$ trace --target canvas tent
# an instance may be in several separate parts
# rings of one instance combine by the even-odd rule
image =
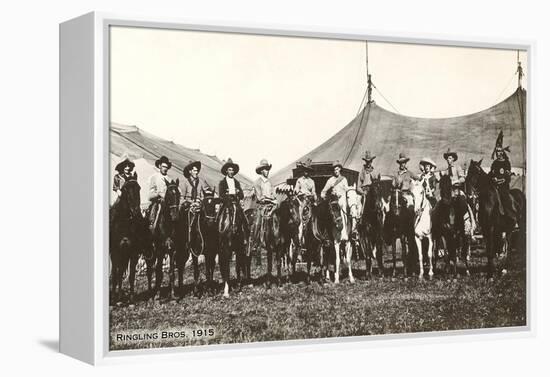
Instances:
[[[166,155],[174,164],[168,174],[175,178],[184,179],[183,170],[190,160],[199,160],[203,164],[200,174],[211,186],[216,187],[223,176],[220,171],[223,161],[216,157],[202,153],[198,150],[185,147],[163,139],[144,131],[133,125],[126,125],[112,122],[110,129],[110,160],[111,178],[114,174],[114,168],[121,158],[126,155],[136,164],[135,170],[138,175],[138,181],[141,187],[141,201],[144,206],[148,201],[148,178],[157,171],[153,163],[162,155]],[[239,179],[245,188],[251,186],[251,180],[239,173]],[[111,197],[111,203],[115,199]]]
[[[406,116],[391,112],[381,107],[374,102],[369,102],[355,118],[328,140],[275,173],[272,177],[273,184],[280,184],[290,178],[297,162],[309,158],[314,162],[321,162],[339,160],[347,168],[359,171],[363,164],[362,156],[367,148],[378,157],[373,162],[383,175],[393,175],[397,167],[396,160],[399,152],[405,152],[410,157],[409,168],[417,172],[419,160],[423,157],[431,157],[441,169],[447,165],[441,156],[450,147],[459,154],[459,164],[464,164],[473,159],[478,160],[482,158],[484,167],[490,166],[492,153],[498,133],[502,128],[504,135],[504,146],[510,146],[511,151],[509,154],[514,174],[512,185],[521,189],[521,182],[525,169],[525,116],[526,94],[524,89],[518,88],[513,94],[501,102],[485,110],[472,114],[449,118],[419,118]]]

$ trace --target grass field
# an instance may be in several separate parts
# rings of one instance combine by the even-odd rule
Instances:
[[[229,299],[223,299],[220,291],[214,296],[193,297],[191,291],[192,271],[186,268],[185,277],[184,297],[177,301],[147,301],[141,293],[135,306],[112,307],[110,315],[110,350],[226,343],[234,343],[381,334],[406,333],[518,326],[526,326],[526,274],[524,254],[513,250],[508,257],[509,273],[489,283],[483,273],[487,262],[482,249],[474,249],[472,253],[472,276],[462,276],[455,282],[446,280],[441,274],[443,263],[439,263],[435,278],[429,282],[412,278],[407,281],[400,277],[393,281],[388,278],[365,281],[365,261],[355,261],[353,267],[357,281],[351,285],[343,273],[340,285],[322,285],[315,281],[308,286],[303,283],[304,273],[298,275],[299,283],[287,283],[279,288],[274,285],[268,293],[260,278],[255,280],[254,284],[243,288],[241,292],[232,292]],[[253,277],[257,278],[265,275],[266,263],[258,267],[252,260]],[[139,275],[137,279],[137,291],[143,293],[146,288],[146,275]],[[175,331],[179,337],[162,338],[162,331],[166,336]],[[385,255],[385,267],[390,267],[390,255]],[[137,340],[120,338],[131,333]],[[213,336],[198,336],[210,330]],[[185,337],[181,337],[181,329],[185,329]],[[217,270],[214,278],[221,279]]]

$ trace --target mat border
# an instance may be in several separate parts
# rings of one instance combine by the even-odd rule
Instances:
[[[94,12],[87,15],[94,18],[94,157],[94,241],[94,351],[93,364],[107,364],[154,360],[243,356],[268,354],[275,350],[279,353],[338,350],[353,348],[363,348],[448,342],[505,339],[521,337],[531,337],[536,334],[534,319],[534,281],[532,231],[533,215],[531,203],[535,200],[533,173],[527,174],[526,192],[527,203],[527,291],[526,326],[505,328],[365,336],[266,342],[116,351],[109,351],[108,265],[108,239],[109,157],[110,86],[109,55],[110,51],[109,30],[112,26],[237,33],[245,34],[369,41],[464,47],[523,50],[527,52],[528,85],[529,89],[526,118],[526,134],[527,165],[529,172],[535,172],[534,145],[535,131],[532,123],[534,83],[535,72],[533,72],[535,45],[535,40],[525,40],[417,33],[407,33],[298,25],[280,25],[198,20],[135,16]]]

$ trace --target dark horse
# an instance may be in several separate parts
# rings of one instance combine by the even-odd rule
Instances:
[[[169,270],[169,282],[168,299],[172,301],[173,295],[175,271],[176,237],[176,226],[179,220],[179,203],[180,199],[179,184],[179,178],[174,181],[167,183],[167,188],[164,199],[160,201],[160,207],[155,223],[156,225],[152,231],[153,249],[153,258],[151,258],[151,262],[148,266],[147,271],[149,282],[149,289],[151,289],[151,277],[154,265],[155,271],[155,285],[153,297],[160,298],[160,289],[162,285],[163,277],[163,263],[165,256],[168,256],[170,265]]]
[[[301,202],[300,218],[301,222],[299,231],[300,235],[300,243],[303,251],[305,251],[303,255],[306,260],[307,266],[306,284],[310,284],[310,275],[312,262],[319,259],[322,241],[325,237],[319,234],[319,230],[314,227],[315,222],[314,219],[315,208],[312,196],[308,196],[300,198]]]
[[[243,212],[240,216],[236,197],[231,194],[224,198],[218,217],[217,224],[217,230],[219,234],[219,262],[220,270],[224,287],[223,297],[229,297],[230,267],[233,252],[236,252],[236,270],[238,285],[238,290],[240,290],[242,285],[242,276],[247,282],[250,278],[250,257],[245,247],[245,243],[246,233],[245,235],[246,219]]]
[[[450,175],[443,175],[439,183],[441,199],[436,205],[432,213],[432,235],[437,244],[445,251],[446,263],[446,273],[450,269],[454,278],[456,279],[457,273],[458,254],[460,249],[466,268],[466,275],[469,275],[468,253],[470,242],[470,237],[466,234],[465,227],[465,217],[470,216],[466,202],[458,200],[452,197],[453,186]]]
[[[135,172],[131,179],[127,180],[121,189],[122,193],[120,197],[110,210],[110,254],[112,266],[111,286],[112,288],[111,297],[113,301],[118,302],[121,298],[123,277],[130,264],[129,274],[130,292],[129,300],[132,304],[134,300],[134,294],[135,272],[140,253],[143,247],[146,230],[146,222],[141,214],[140,205],[140,187],[137,181],[137,175]]]
[[[482,160],[478,161],[471,160],[466,179],[466,185],[467,189],[475,189],[479,194],[479,208],[478,217],[486,247],[486,251],[488,259],[488,278],[492,278],[496,268],[495,263],[495,258],[497,251],[502,245],[503,241],[502,236],[503,233],[510,234],[514,227],[514,221],[502,214],[499,208],[499,200],[497,188],[492,183],[488,174],[482,169],[481,164]],[[525,196],[521,190],[515,189],[511,189],[509,192],[512,198],[512,202],[517,211],[518,217],[516,220],[520,228],[520,235],[525,231],[525,205],[526,201]]]
[[[294,279],[296,270],[296,265],[299,252],[301,248],[301,244],[299,235],[300,219],[300,202],[296,196],[291,192],[280,204],[278,209],[280,221],[280,237],[283,239],[282,248],[279,255],[277,255],[278,265],[283,261],[278,260],[288,255],[291,267],[291,279]],[[278,266],[278,280],[280,278],[280,270]]]
[[[199,257],[204,255],[207,283],[209,289],[213,289],[213,274],[215,266],[215,257],[218,252],[219,242],[218,225],[216,221],[217,212],[216,209],[220,199],[209,196],[202,200],[184,204],[181,209],[180,214],[180,219],[178,223],[178,238],[177,255],[178,279],[180,292],[183,286],[183,273],[185,264],[191,255],[193,266],[193,271],[194,283],[193,292],[195,296],[201,296],[200,285],[200,274]]]
[[[376,256],[378,268],[378,273],[380,277],[384,277],[384,264],[383,260],[384,242],[384,224],[386,215],[385,212],[385,204],[382,193],[380,179],[374,179],[371,184],[366,194],[360,221],[358,227],[360,243],[362,248],[365,252],[366,260],[366,277],[370,280],[372,273],[372,259],[374,259],[374,255],[373,251],[376,250]],[[395,251],[394,254],[394,259],[393,276],[395,276]]]
[[[415,214],[413,206],[408,205],[406,200],[401,191],[393,188],[390,196],[389,211],[385,219],[384,226],[384,238],[387,245],[392,245],[393,267],[392,276],[395,276],[396,266],[396,251],[397,239],[400,240],[402,260],[404,269],[403,270],[404,278],[407,279],[408,277],[409,266],[411,257],[411,248],[415,244],[414,225]]]

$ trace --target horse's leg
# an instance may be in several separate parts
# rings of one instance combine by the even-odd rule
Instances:
[[[427,253],[429,266],[429,270],[428,275],[430,280],[432,279],[434,274],[433,267],[433,241],[431,235],[429,235],[427,236],[428,240],[428,248]]]
[[[297,244],[292,241],[290,246],[291,254],[291,273],[290,278],[291,282],[295,282],[296,281],[295,276],[296,278],[296,265],[298,257],[298,252],[299,246],[297,246]]]
[[[471,239],[470,235],[466,234],[465,234],[463,239],[462,250],[462,256],[465,266],[465,272],[466,276],[470,276],[469,265],[470,256],[471,250]]]
[[[135,281],[136,267],[138,262],[139,256],[140,255],[136,252],[135,252],[131,254],[130,263],[129,280],[130,292],[129,299],[129,303],[132,304],[134,303],[135,285]]]
[[[397,238],[395,237],[393,238],[392,249],[392,278],[395,278],[396,274],[396,256]],[[404,274],[406,278],[406,267],[404,267]]]
[[[193,271],[193,276],[194,282],[193,293],[195,297],[198,297],[199,295],[200,272],[200,268],[199,264],[198,257],[194,255],[192,255]]]
[[[228,245],[223,244],[220,250],[219,256],[220,272],[221,272],[224,289],[223,293],[223,297],[228,298],[229,296],[230,267],[231,251]],[[237,261],[236,272],[237,270],[237,274],[239,269]],[[238,254],[236,258],[239,258]]]
[[[488,265],[487,278],[492,281],[495,268],[495,251],[496,237],[499,237],[499,234],[495,235],[494,231],[491,230],[487,232],[485,239],[486,241],[486,250],[488,261]]]
[[[335,272],[334,283],[337,284],[339,283],[340,265],[340,242],[338,241],[334,241],[335,253]]]
[[[409,258],[410,260],[408,244],[404,235],[399,236],[401,252],[401,257],[403,265],[404,271],[404,279],[407,280],[410,271],[409,270]],[[395,240],[394,238],[394,247],[396,248],[397,241],[397,237]]]
[[[175,252],[172,248],[169,253],[170,262],[169,267],[169,283],[168,300],[171,301],[173,300],[173,293],[175,282]]]
[[[268,290],[271,286],[272,274],[273,254],[273,250],[270,244],[268,247],[267,245],[267,266],[266,283]]]
[[[422,242],[421,238],[420,238],[415,235],[415,239],[417,248],[418,255],[419,271],[419,279],[422,280],[424,276],[423,257]]]
[[[146,256],[145,258],[146,260],[147,276],[148,288],[148,292],[149,298],[153,298],[153,296],[152,277],[154,269],[154,256],[153,254],[149,260]]]
[[[383,279],[385,274],[384,263],[384,262],[383,241],[381,239],[377,239],[375,244],[376,246],[376,252],[377,250],[376,256],[378,268],[378,273],[380,278]]]
[[[244,257],[243,253],[239,250],[237,250],[236,253],[235,269],[236,273],[237,285],[237,289],[239,292],[242,288],[242,284],[243,276],[245,276],[244,265]]]
[[[287,254],[283,251],[287,248],[285,248],[283,243],[283,245],[277,245],[276,248],[275,252],[277,267],[277,286],[281,286],[282,266],[282,262],[283,256]]]
[[[160,293],[162,284],[163,276],[163,265],[164,253],[162,252],[157,255],[156,271],[155,278],[155,291],[154,295],[155,299],[160,299]]]
[[[353,274],[352,265],[352,261],[353,251],[351,243],[351,241],[347,241],[345,245],[346,251],[346,262],[348,266],[348,275],[350,283],[354,283],[355,281]]]

